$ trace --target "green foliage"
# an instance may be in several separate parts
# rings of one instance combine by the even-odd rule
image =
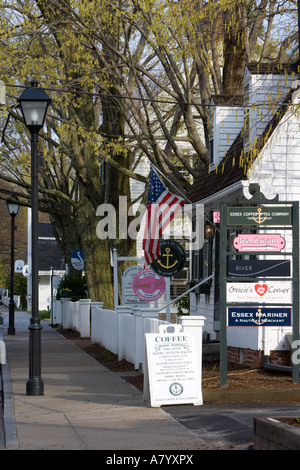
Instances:
[[[21,274],[14,274],[14,295],[16,295],[20,296],[20,299],[21,307],[26,309],[27,307],[27,302],[26,298],[27,294],[27,278],[26,278]],[[9,271],[6,276],[5,286],[9,291],[10,289],[10,271]]]
[[[27,278],[26,278],[21,274],[15,274],[14,279],[14,294],[20,296],[20,299],[21,307],[26,309],[27,307],[27,302],[26,298],[27,294]]]
[[[65,275],[59,284],[56,299],[67,298],[71,298],[72,301],[76,301],[80,299],[87,298],[87,290],[86,281],[85,277],[74,277],[70,275]]]
[[[190,313],[190,296],[188,293],[187,295],[183,297],[175,302],[174,301],[174,306],[176,306],[178,311],[177,312],[178,315],[189,315]]]
[[[1,260],[0,262],[0,284],[2,287],[6,287],[7,285],[7,280],[9,277],[10,271],[10,267],[9,265],[4,263]]]
[[[26,296],[27,292],[27,278],[25,277],[21,274],[15,274],[14,277],[14,291],[15,295]]]

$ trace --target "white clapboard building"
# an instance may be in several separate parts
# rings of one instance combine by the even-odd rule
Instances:
[[[243,97],[229,96],[213,96],[211,101],[210,140],[210,164],[194,184],[188,196],[194,202],[205,204],[205,215],[213,222],[213,217],[218,217],[221,201],[233,205],[242,198],[250,199],[255,191],[262,193],[266,198],[271,199],[278,195],[280,201],[300,201],[300,166],[299,100],[300,94],[296,64],[279,66],[255,64],[249,64],[245,73]],[[256,367],[261,365],[264,356],[270,356],[275,363],[289,363],[292,326],[251,326],[227,327],[227,350],[229,359]],[[197,302],[193,314],[205,315],[206,319],[203,330],[208,332],[212,340],[218,340],[220,336],[219,287],[219,238],[216,232],[211,236],[207,236],[203,249],[192,253],[192,277],[196,280],[215,274],[214,282],[206,292],[197,294]]]

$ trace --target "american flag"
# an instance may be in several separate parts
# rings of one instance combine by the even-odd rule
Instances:
[[[167,225],[168,225],[184,203],[185,200],[171,193],[163,184],[153,167],[151,166],[150,175],[146,221],[146,225],[144,234],[143,245],[144,254],[146,262],[149,265],[160,256],[160,251],[159,238]]]

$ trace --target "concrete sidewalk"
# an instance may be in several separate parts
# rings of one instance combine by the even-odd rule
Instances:
[[[5,449],[10,450],[175,450],[203,450],[212,449],[200,438],[177,422],[161,408],[151,408],[149,404],[144,402],[142,393],[115,373],[107,369],[71,342],[50,327],[46,322],[42,322],[42,377],[44,384],[44,396],[26,396],[26,384],[28,377],[29,322],[30,316],[26,313],[16,311],[15,318],[16,335],[7,336],[8,310],[5,306],[0,308],[4,319],[3,331],[8,363],[2,367],[4,399]]]

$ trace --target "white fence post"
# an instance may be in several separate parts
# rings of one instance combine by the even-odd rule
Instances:
[[[70,307],[71,299],[69,298],[62,298],[60,300],[62,304],[62,325],[63,329],[67,329],[71,328],[70,317],[69,311]]]
[[[135,352],[134,363],[134,367],[136,370],[139,369],[140,362],[141,364],[143,359],[142,343],[143,345],[142,338],[143,331],[142,322],[142,312],[140,308],[134,306],[133,310],[133,314],[135,318]]]
[[[91,326],[91,340],[93,343],[98,341],[97,340],[95,337],[95,323],[96,319],[95,316],[96,308],[98,308],[102,309],[104,304],[103,302],[90,302]]]
[[[159,309],[151,308],[143,308],[137,307],[132,309],[135,316],[135,328],[136,336],[135,334],[136,341],[135,364],[134,362],[135,369],[139,369],[140,364],[144,365],[145,347],[145,327],[144,323],[145,318],[154,318],[158,319]]]
[[[188,315],[184,316],[178,316],[178,323],[182,325],[183,332],[195,335],[196,337],[196,345],[197,353],[200,359],[200,364],[202,368],[202,351],[203,333],[202,333],[205,317],[203,316],[191,316]]]
[[[79,302],[79,322],[78,326],[81,337],[90,337],[91,333],[90,329],[91,325],[90,324],[90,304],[91,300],[89,299],[80,299]]]
[[[53,324],[62,324],[62,303],[60,300],[54,299],[53,300]]]
[[[159,325],[159,319],[158,321],[159,313],[159,309],[157,308],[145,308],[143,309],[142,310],[142,329],[143,327],[142,334],[142,351],[141,349],[142,355],[142,370],[144,373],[145,359],[146,361],[145,354],[145,341],[146,325],[146,318],[147,320],[151,319],[155,319],[157,321],[157,325]]]
[[[118,306],[117,309],[117,342],[118,356],[118,360],[120,361],[125,358],[126,354],[125,353],[126,349],[125,345],[126,337],[125,339],[124,334],[123,315],[126,314],[132,314],[133,310],[132,306],[128,305],[129,306]]]
[[[71,324],[72,324],[71,328],[78,332],[80,331],[79,328],[79,322],[80,310],[80,306],[79,301],[72,301],[70,305],[70,310]]]

